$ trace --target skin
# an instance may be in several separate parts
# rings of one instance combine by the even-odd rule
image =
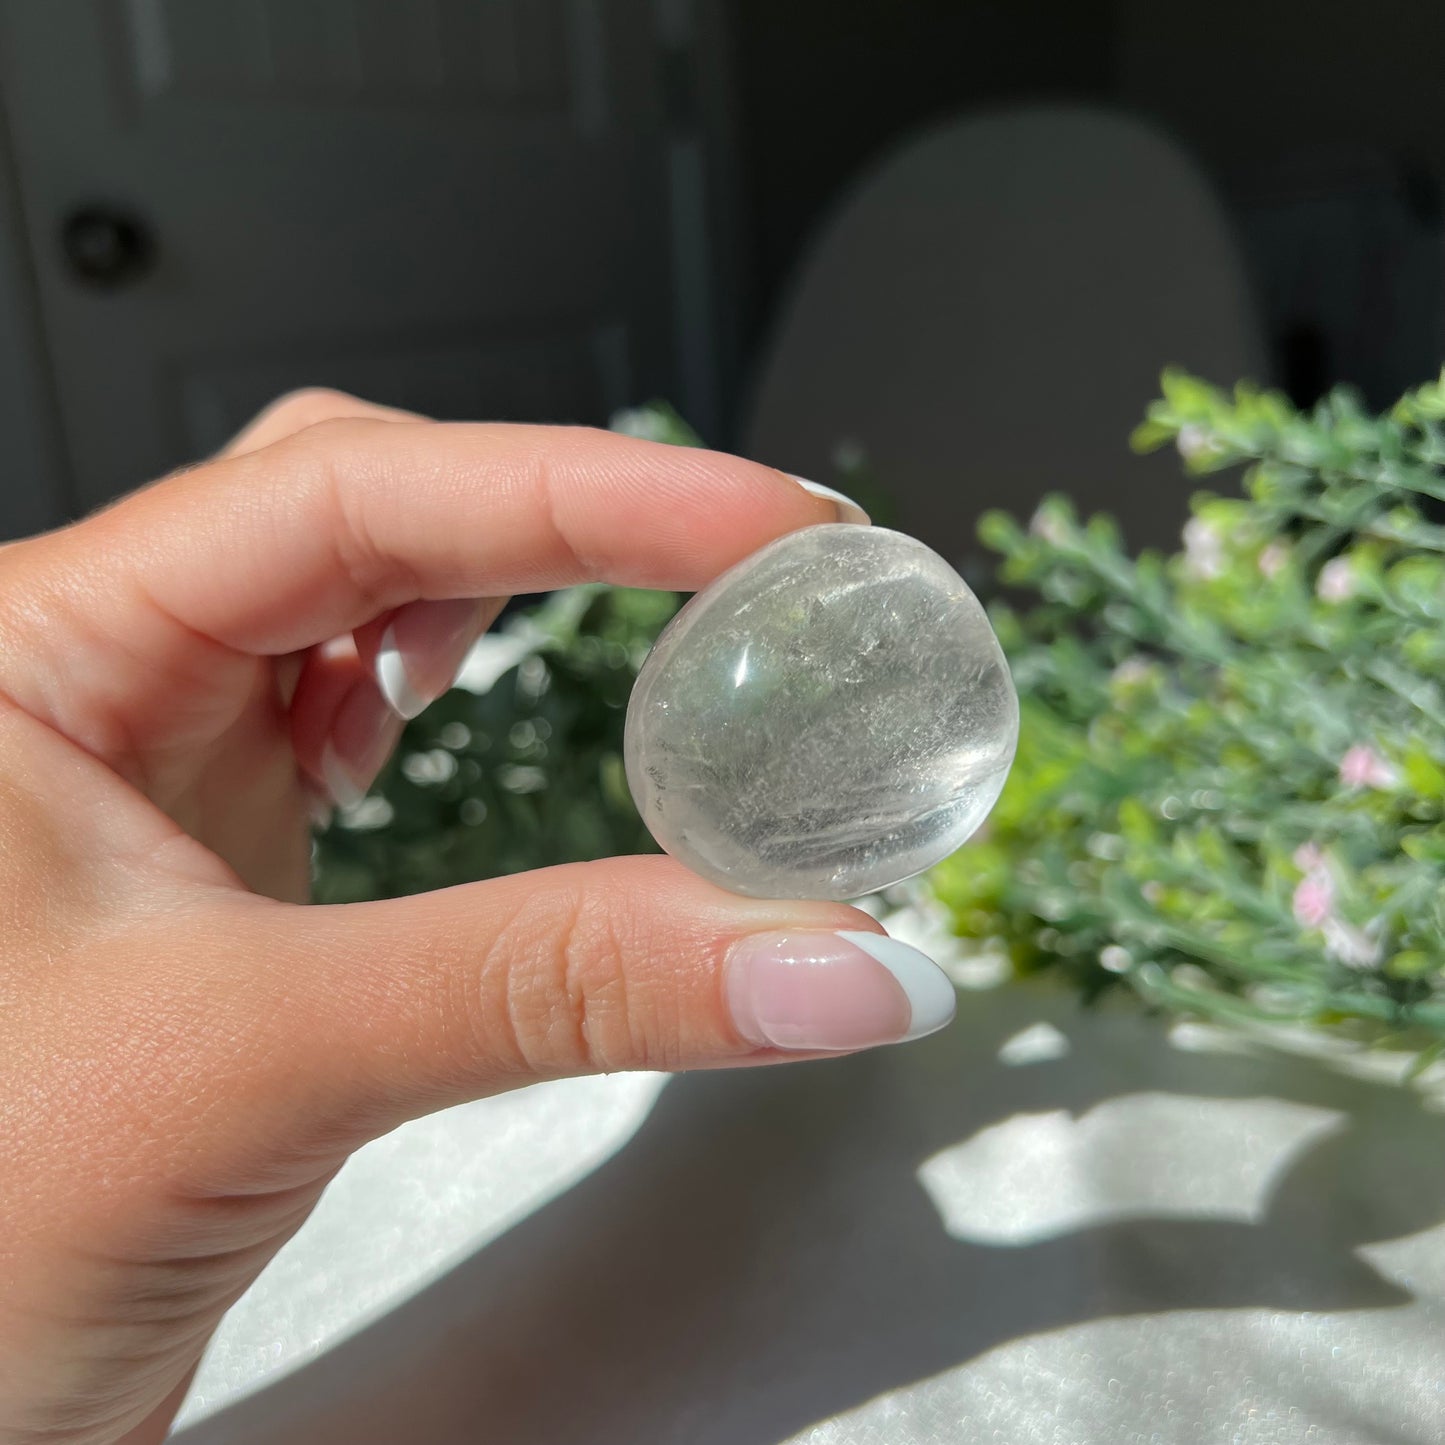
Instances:
[[[216,459],[165,479],[75,526],[0,548],[0,1298],[0,1442],[161,1440],[216,1323],[305,1217],[350,1151],[407,1119],[451,1104],[559,1076],[626,1069],[682,1069],[775,1061],[740,1037],[727,1010],[722,965],[737,940],[771,930],[879,930],[868,917],[842,905],[741,900],[697,880],[667,858],[628,858],[557,868],[379,904],[306,906],[310,829],[327,741],[371,769],[399,729],[376,692],[370,665],[389,618],[416,599],[476,598],[479,631],[508,594],[594,580],[692,590],[779,534],[835,518],[832,506],[766,466],[579,429],[438,424],[326,392],[278,402]]]

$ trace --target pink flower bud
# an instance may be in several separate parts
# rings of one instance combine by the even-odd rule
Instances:
[[[1393,787],[1398,781],[1398,776],[1394,768],[1372,748],[1363,744],[1355,744],[1346,751],[1339,765],[1339,780],[1345,787],[1387,789]]]
[[[1218,529],[1201,518],[1195,516],[1184,526],[1183,535],[1186,569],[1191,576],[1206,580],[1220,576],[1224,569],[1223,539]]]
[[[1043,508],[1039,508],[1032,516],[1028,529],[1031,534],[1055,546],[1061,545],[1064,540],[1064,529],[1058,518]]]
[[[1190,423],[1181,427],[1176,436],[1176,446],[1179,453],[1187,462],[1207,457],[1217,449],[1209,433],[1202,427],[1196,424]]]
[[[1334,603],[1346,601],[1355,594],[1355,580],[1350,562],[1346,557],[1335,557],[1323,565],[1317,579],[1316,594],[1323,601]]]
[[[1334,906],[1334,883],[1327,870],[1322,866],[1310,871],[1295,888],[1292,901],[1292,909],[1296,921],[1304,928],[1321,928],[1332,918]]]
[[[1288,548],[1283,543],[1273,542],[1262,549],[1257,560],[1258,569],[1263,576],[1272,580],[1282,572],[1287,564],[1289,556]]]

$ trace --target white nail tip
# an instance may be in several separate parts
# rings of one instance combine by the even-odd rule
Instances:
[[[872,521],[867,513],[852,499],[832,488],[795,476],[794,480],[811,494],[834,502],[840,509],[840,520],[853,523],[867,525]]]
[[[921,952],[888,936],[865,932],[841,932],[840,937],[866,952],[890,972],[902,988],[909,1002],[911,1013],[910,1027],[901,1042],[911,1041],[941,1029],[953,1019],[956,1009],[956,992],[950,980],[934,962]]]
[[[393,628],[388,626],[384,634],[376,657],[375,672],[378,686],[385,700],[400,717],[409,720],[419,715],[428,704],[428,700],[413,688],[402,656],[395,642]]]
[[[324,784],[337,805],[343,808],[353,807],[365,798],[367,792],[360,787],[342,763],[332,744],[328,742],[324,748],[321,760],[321,771]]]

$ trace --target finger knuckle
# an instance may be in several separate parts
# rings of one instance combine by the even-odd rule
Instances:
[[[289,464],[285,469],[291,494],[307,511],[322,534],[330,539],[336,570],[379,609],[409,591],[420,596],[420,579],[397,553],[388,536],[385,522],[386,506],[378,504],[388,489],[385,477],[369,471],[363,454],[377,424],[371,419],[345,415],[331,415],[317,419],[294,433],[285,443]]]
[[[326,387],[313,386],[300,388],[285,393],[272,402],[263,415],[286,426],[289,430],[300,430],[319,422],[354,413],[362,404],[354,397],[344,392]]]
[[[518,1050],[530,1071],[560,1073],[608,1072],[623,1069],[667,1069],[677,1061],[677,1028],[668,1021],[673,1011],[655,989],[637,987],[633,969],[649,950],[645,932],[624,906],[583,889],[556,902],[544,945],[530,956],[512,963],[508,1011]]]

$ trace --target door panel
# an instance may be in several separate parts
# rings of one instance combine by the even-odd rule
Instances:
[[[182,410],[178,428],[203,453],[217,449],[271,399],[296,385],[298,376],[322,376],[329,384],[363,397],[383,397],[391,404],[446,419],[489,417],[603,418],[629,401],[626,329],[605,325],[586,332],[542,338],[480,341],[475,337],[393,340],[368,353],[362,346],[340,353],[309,356],[301,352],[242,360],[231,356],[194,360],[180,379],[177,394]]]
[[[275,392],[304,384],[342,385],[384,401],[451,415],[598,422],[612,406],[653,394],[677,394],[667,127],[652,6],[643,0],[151,0],[4,0],[5,88],[33,259],[79,504],[88,506],[207,450]],[[68,217],[88,208],[148,236],[152,252],[114,282],[81,279],[59,236]]]

